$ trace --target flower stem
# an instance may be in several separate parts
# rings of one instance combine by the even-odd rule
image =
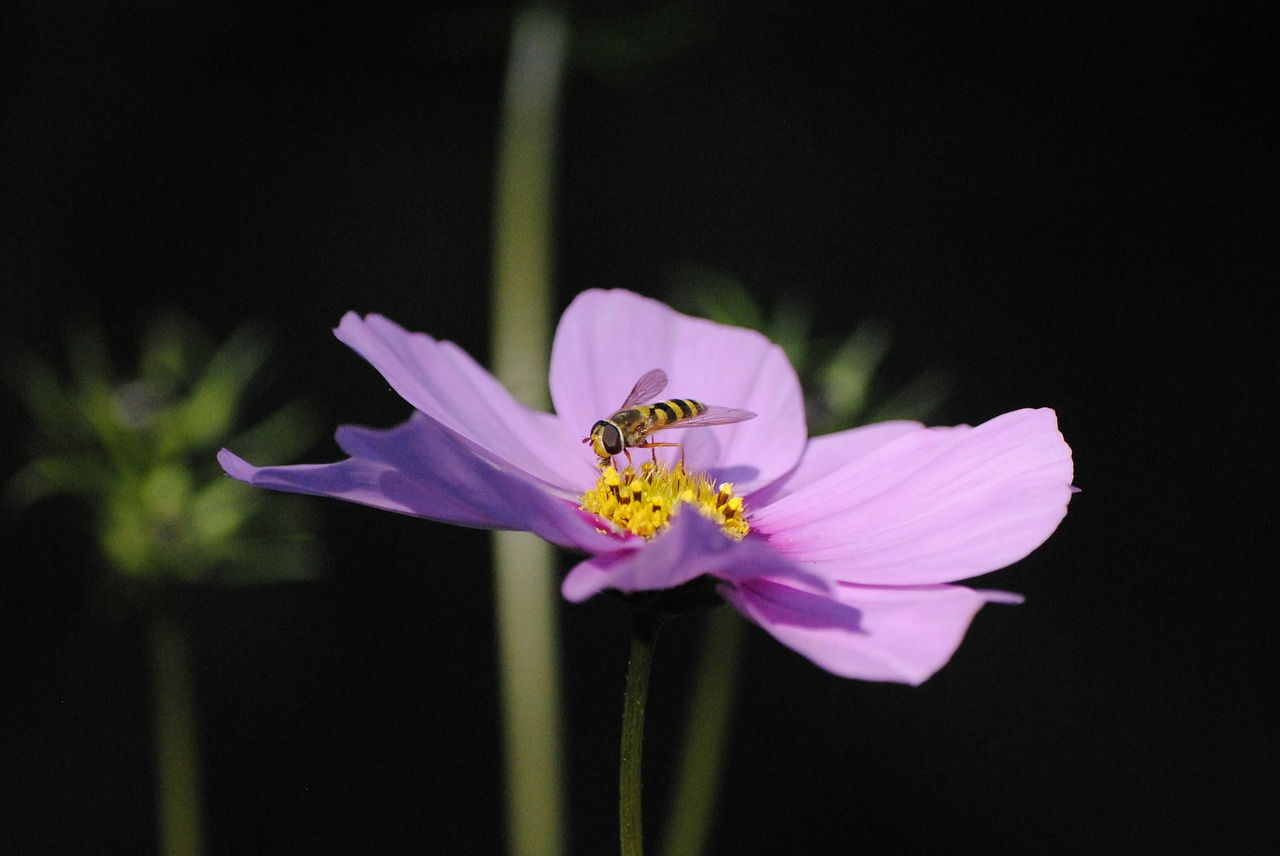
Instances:
[[[494,532],[496,636],[498,652],[504,738],[508,852],[512,856],[556,856],[566,851],[561,686],[559,663],[558,591],[553,575],[554,563],[545,543],[524,532]]]
[[[201,794],[198,753],[198,731],[188,637],[180,619],[172,610],[162,606],[157,608],[151,620],[150,630],[157,799],[157,819],[160,853],[164,856],[199,856],[203,851]]]
[[[663,619],[661,614],[645,609],[632,609],[632,634],[624,704],[620,759],[620,793],[619,808],[621,856],[643,856],[643,835],[641,809],[641,766],[644,720],[653,647]]]
[[[526,406],[545,410],[551,315],[555,150],[569,22],[560,4],[524,3],[513,17],[495,168],[493,243],[492,321],[493,365],[496,376]],[[494,537],[495,597],[504,733],[508,853],[512,856],[557,856],[567,850],[560,696],[558,598],[554,556],[549,545],[526,532],[495,532]]]

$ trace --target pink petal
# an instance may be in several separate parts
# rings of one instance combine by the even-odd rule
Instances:
[[[599,532],[595,520],[577,508],[577,500],[556,495],[551,488],[522,473],[502,468],[478,446],[420,413],[401,425],[384,431],[343,425],[336,438],[351,458],[332,464],[254,467],[225,449],[217,455],[226,473],[252,485],[290,492],[327,496],[383,509],[449,523],[480,528],[528,530],[558,545],[592,551],[615,547],[616,540]]]
[[[563,581],[562,594],[568,601],[581,602],[607,588],[626,592],[645,591],[673,588],[705,574],[729,581],[764,578],[789,580],[793,585],[825,591],[830,587],[826,582],[786,561],[759,539],[749,538],[737,542],[723,534],[718,525],[691,509],[676,516],[667,531],[651,541],[634,540],[635,548],[592,557],[578,564]]]
[[[722,596],[778,640],[836,676],[919,685],[949,661],[978,610],[988,601],[1004,593],[985,593],[958,586],[888,588],[839,586],[832,597],[803,591],[779,583],[760,580],[720,588]]]
[[[806,486],[816,480],[895,439],[923,428],[922,423],[902,420],[882,422],[855,428],[837,433],[810,438],[797,467],[785,476],[749,497],[751,504],[761,508]]]
[[[661,368],[670,376],[663,398],[693,398],[704,403],[753,411],[758,418],[738,424],[664,432],[662,440],[683,443],[690,468],[714,471],[718,480],[735,482],[742,494],[777,478],[795,466],[804,447],[806,431],[800,384],[783,351],[759,333],[680,314],[659,302],[629,292],[591,290],[578,295],[564,313],[556,333],[551,362],[550,387],[557,414],[578,439],[587,435],[594,422],[616,412],[637,379],[650,369]]]
[[[1072,488],[1071,452],[1058,430],[1052,409],[1009,412],[975,428],[924,429],[904,435],[754,512],[750,522],[783,555],[833,580],[870,584],[903,585],[952,581],[995,570],[1022,558],[1051,535],[1064,516]]]
[[[593,480],[591,456],[572,444],[554,416],[528,409],[515,400],[494,377],[452,342],[439,341],[423,333],[411,333],[376,313],[363,318],[354,313],[345,314],[334,334],[370,362],[405,400],[446,427],[493,453],[509,467],[519,468],[544,481],[578,491],[584,490]]]

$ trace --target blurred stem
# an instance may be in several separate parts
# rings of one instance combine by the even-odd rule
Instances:
[[[706,615],[699,658],[692,689],[693,694],[687,719],[675,790],[664,841],[664,856],[699,856],[706,852],[730,728],[730,717],[736,700],[745,624],[731,609],[719,608]]]
[[[620,786],[619,809],[621,856],[643,856],[643,835],[641,801],[642,778],[641,769],[644,722],[653,647],[663,619],[659,613],[635,608],[632,612],[632,633],[624,703],[620,758]]]
[[[546,544],[524,532],[495,532],[494,536],[495,592],[506,766],[508,852],[516,856],[554,855],[565,851],[563,746],[560,691],[559,638],[552,556]]]
[[[545,410],[551,303],[554,165],[559,98],[568,30],[567,18],[559,6],[527,5],[516,12],[513,22],[495,168],[491,337],[495,375],[524,405]],[[495,596],[505,746],[508,850],[514,856],[554,856],[565,850],[564,790],[557,613],[558,597],[553,553],[548,545],[527,533],[497,532],[494,536]]]
[[[162,606],[155,610],[150,624],[158,826],[161,856],[199,856],[203,851],[201,795],[198,749],[198,727],[194,695],[190,647],[185,628],[175,612]]]

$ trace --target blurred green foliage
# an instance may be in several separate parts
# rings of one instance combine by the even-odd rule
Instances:
[[[783,348],[799,375],[804,392],[810,436],[826,434],[865,424],[900,419],[927,421],[946,399],[951,381],[939,370],[926,369],[898,390],[884,391],[873,380],[892,344],[892,333],[886,322],[872,318],[859,321],[845,337],[818,334],[815,328],[816,312],[811,300],[799,293],[783,295],[769,313],[739,280],[723,272],[691,264],[678,269],[673,277],[672,304],[687,312],[727,324],[759,330]]]
[[[5,486],[8,500],[25,509],[48,497],[67,494],[83,502],[95,517],[97,540],[117,583],[252,584],[313,577],[321,566],[322,552],[312,532],[311,502],[253,489],[224,475],[214,457],[219,447],[230,444],[251,458],[294,460],[315,441],[317,421],[303,403],[293,402],[246,431],[233,436],[247,389],[259,374],[270,348],[264,332],[249,325],[218,345],[187,316],[170,311],[146,328],[132,375],[118,377],[98,324],[81,320],[67,332],[65,377],[53,364],[29,350],[7,365],[8,379],[26,409],[30,423],[25,462]]]

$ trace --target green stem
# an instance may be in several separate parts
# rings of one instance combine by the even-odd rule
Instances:
[[[512,856],[555,856],[565,851],[564,784],[561,717],[558,619],[556,609],[559,595],[554,576],[554,562],[546,543],[525,532],[494,532],[495,597],[496,625],[504,736],[508,853]]]
[[[553,306],[555,156],[561,87],[570,25],[563,10],[553,4],[530,4],[518,10],[513,21],[495,167],[492,258],[492,342],[494,371],[516,398],[529,407],[544,408],[548,397],[546,388]]]
[[[664,840],[665,856],[699,856],[706,852],[730,728],[730,719],[737,693],[739,669],[746,624],[732,609],[719,608],[706,615],[699,659],[694,679],[674,797]]]
[[[198,754],[198,731],[188,638],[178,616],[164,607],[159,607],[153,616],[150,628],[157,801],[157,830],[162,856],[200,856],[203,850],[201,795]]]
[[[632,612],[632,634],[624,704],[620,759],[620,794],[619,807],[621,856],[643,856],[643,835],[641,809],[641,792],[642,784],[641,767],[644,720],[653,647],[663,619],[659,613],[635,608]]]
[[[525,4],[513,17],[495,168],[492,261],[492,343],[494,375],[527,407],[547,409],[546,373],[550,336],[556,131],[569,26],[563,9],[555,5]],[[548,544],[522,531],[494,533],[495,601],[504,733],[508,852],[513,856],[556,856],[566,850],[559,663],[558,594],[554,556]]]

